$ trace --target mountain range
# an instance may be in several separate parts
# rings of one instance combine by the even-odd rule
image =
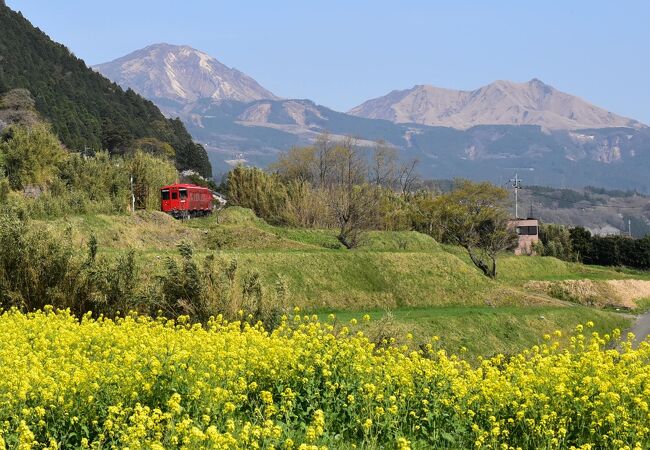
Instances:
[[[349,114],[368,118],[389,120],[398,123],[415,123],[433,126],[443,126],[461,129],[467,129],[477,125],[537,125],[550,129],[572,129],[622,127],[639,128],[644,126],[637,121],[623,117],[597,107],[577,97],[561,92],[537,79],[533,79],[525,83],[517,83],[509,81],[497,81],[472,91],[463,91],[439,88],[426,85],[419,85],[407,90],[393,91],[385,96],[367,101],[349,111]]]
[[[228,171],[229,165],[244,162],[263,166],[275,160],[280,153],[296,145],[309,145],[320,133],[328,132],[334,140],[349,135],[358,137],[360,145],[370,147],[379,139],[398,149],[404,158],[417,158],[422,176],[432,178],[463,177],[501,182],[511,176],[515,170],[526,170],[530,175],[528,182],[541,185],[573,186],[598,185],[610,188],[650,191],[647,174],[650,169],[650,129],[640,122],[614,114],[535,79],[522,83],[498,81],[472,91],[458,91],[421,85],[367,101],[344,114],[306,99],[281,99],[242,72],[228,67],[204,52],[185,46],[155,44],[94,68],[124,88],[130,88],[151,100],[169,117],[180,117],[194,138],[206,146],[215,173]]]

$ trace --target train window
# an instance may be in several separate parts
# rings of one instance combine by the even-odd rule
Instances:
[[[185,189],[180,189],[179,191],[180,195],[180,199],[182,199],[182,200],[187,198],[187,190]]]
[[[162,190],[161,193],[162,200],[169,200],[170,196],[169,194],[170,194],[169,190]]]
[[[177,192],[172,192],[171,195],[172,200],[176,200],[178,197],[178,196]]]

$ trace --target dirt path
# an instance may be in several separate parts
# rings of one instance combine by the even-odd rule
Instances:
[[[650,311],[638,316],[638,317],[633,327],[629,331],[635,334],[635,340],[634,344],[637,346],[650,335]]]

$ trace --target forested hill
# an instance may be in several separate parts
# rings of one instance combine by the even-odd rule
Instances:
[[[0,3],[0,93],[17,88],[27,88],[35,98],[37,110],[52,123],[54,130],[65,145],[72,150],[80,150],[86,147],[96,150],[104,149],[113,152],[120,152],[134,145],[137,140],[143,138],[155,138],[172,146],[175,151],[177,164],[180,169],[192,168],[207,176],[211,176],[211,168],[205,149],[192,141],[180,119],[166,119],[154,104],[130,90],[124,91],[117,85],[92,70],[80,59],[76,57],[64,46],[53,41],[44,33],[33,25],[19,13]]]

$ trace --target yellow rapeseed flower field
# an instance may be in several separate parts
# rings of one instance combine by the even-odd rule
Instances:
[[[185,448],[270,449],[373,448],[490,448],[494,449],[571,448],[591,449],[610,448],[633,449],[650,448],[650,345],[647,341],[634,350],[626,339],[615,349],[606,349],[619,337],[590,334],[590,323],[579,327],[567,346],[560,346],[557,336],[545,336],[546,343],[513,356],[498,356],[472,365],[437,348],[437,341],[417,352],[402,348],[376,348],[366,337],[339,326],[297,313],[272,333],[245,323],[227,323],[216,317],[205,327],[189,324],[185,318],[173,321],[135,316],[114,320],[85,318],[78,320],[67,312],[47,310],[29,314],[10,311],[0,315],[0,448],[118,448],[141,449]]]

